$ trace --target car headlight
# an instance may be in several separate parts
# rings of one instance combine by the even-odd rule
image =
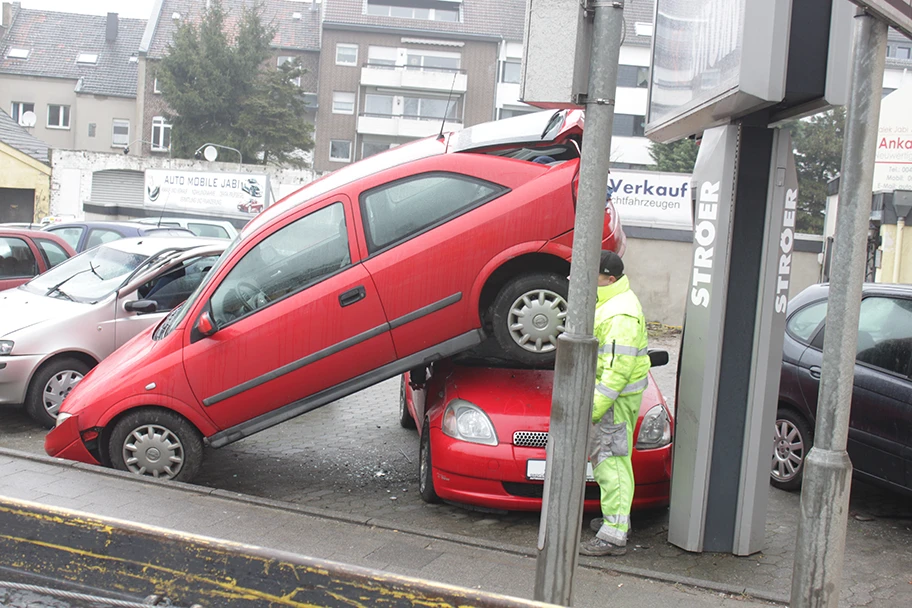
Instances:
[[[636,449],[640,450],[647,449],[653,449],[666,446],[671,443],[672,433],[671,424],[667,413],[662,405],[656,405],[649,410],[643,418],[637,440]]]
[[[443,417],[442,430],[446,435],[463,441],[487,445],[498,445],[498,441],[494,427],[489,418],[479,407],[469,402],[459,399],[455,399],[448,404]]]
[[[63,412],[59,412],[56,418],[56,421],[55,426],[60,426],[64,421],[72,416],[72,414],[71,413]]]
[[[0,340],[0,356],[9,355],[11,354],[14,345],[14,341],[4,340]]]

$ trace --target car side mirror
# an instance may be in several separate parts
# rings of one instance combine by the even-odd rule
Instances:
[[[667,351],[662,349],[649,349],[648,354],[651,363],[651,367],[660,367],[668,364],[669,360],[669,355]]]
[[[206,337],[210,336],[216,333],[217,329],[210,316],[209,312],[203,312],[198,321],[196,329],[201,336]]]
[[[153,300],[142,300],[128,301],[124,303],[124,309],[129,312],[134,312],[142,314],[147,314],[157,312],[157,303]]]

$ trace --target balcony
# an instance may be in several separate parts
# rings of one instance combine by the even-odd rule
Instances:
[[[462,70],[416,66],[398,66],[368,63],[362,66],[361,77],[361,86],[396,88],[443,92],[465,93],[467,89],[467,74]]]
[[[421,138],[439,134],[441,127],[442,118],[399,115],[361,114],[358,119],[357,132],[363,135],[374,135],[409,138]],[[443,128],[444,132],[463,129],[463,123],[448,119],[445,123]]]

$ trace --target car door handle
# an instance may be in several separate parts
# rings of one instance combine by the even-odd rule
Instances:
[[[365,298],[366,296],[366,291],[363,286],[359,286],[341,294],[339,297],[339,302],[341,307],[345,307],[353,304]]]
[[[811,366],[808,371],[812,377],[816,379],[820,379],[821,377],[821,368],[817,366]]]

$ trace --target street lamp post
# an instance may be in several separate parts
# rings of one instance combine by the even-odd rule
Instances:
[[[195,158],[199,159],[204,158],[212,163],[217,159],[218,155],[216,148],[226,149],[236,152],[239,157],[238,168],[240,169],[243,163],[243,158],[242,153],[238,149],[228,146],[211,143],[204,143],[194,153]]]

